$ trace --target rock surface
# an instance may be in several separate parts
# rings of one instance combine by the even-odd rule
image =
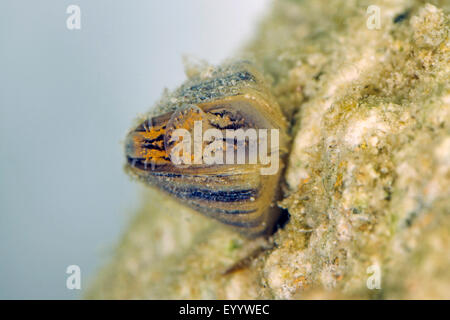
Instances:
[[[246,299],[261,298],[289,299],[327,298],[450,298],[450,89],[449,2],[444,0],[425,5],[420,1],[376,1],[382,17],[379,30],[367,26],[369,1],[335,1],[332,6],[326,1],[305,1],[277,0],[254,40],[237,57],[253,60],[271,81],[273,90],[288,119],[292,119],[292,148],[285,176],[284,198],[278,203],[290,213],[290,221],[270,239],[247,240],[227,228],[196,213],[154,190],[145,191],[142,206],[125,233],[109,265],[103,268],[86,298]],[[381,282],[378,290],[375,279],[378,274]],[[229,270],[239,260],[240,267]]]

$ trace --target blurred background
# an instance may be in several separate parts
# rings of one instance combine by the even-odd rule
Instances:
[[[250,37],[258,22],[270,5],[269,0],[220,0],[117,1],[97,0],[74,1],[48,0],[42,1],[1,0],[0,6],[0,299],[79,299],[100,267],[107,262],[133,210],[139,206],[139,185],[131,181],[123,172],[122,139],[137,114],[146,112],[160,96],[165,87],[173,89],[185,79],[182,58],[186,54],[216,64],[229,57]],[[66,285],[66,267],[73,264],[81,267],[82,290],[67,290]],[[69,30],[66,25],[68,6],[74,4],[81,8],[81,30]]]

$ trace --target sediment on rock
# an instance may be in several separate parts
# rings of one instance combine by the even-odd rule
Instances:
[[[293,142],[285,177],[283,200],[279,203],[290,215],[290,221],[270,239],[247,240],[227,228],[207,219],[153,190],[144,191],[142,207],[124,234],[110,263],[102,270],[87,296],[91,298],[192,298],[231,299],[274,298],[278,299],[313,298],[450,298],[450,83],[449,4],[442,0],[429,5],[418,1],[377,1],[381,11],[381,29],[373,30],[366,27],[368,1],[337,1],[331,6],[328,1],[280,1],[275,2],[270,13],[263,21],[255,38],[237,57],[253,60],[271,82],[273,92],[286,115],[292,121],[291,135]],[[366,285],[374,270],[380,270],[382,288],[370,290]],[[227,273],[228,268],[248,256],[252,257],[242,267]],[[262,247],[266,249],[255,255],[251,254]]]

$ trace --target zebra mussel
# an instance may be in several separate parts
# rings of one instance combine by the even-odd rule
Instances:
[[[275,204],[279,194],[279,181],[283,166],[282,159],[287,150],[287,125],[279,106],[271,94],[262,76],[250,63],[243,61],[224,65],[211,69],[206,76],[199,74],[189,79],[169,96],[164,98],[150,113],[148,117],[140,121],[127,135],[125,145],[126,163],[126,171],[146,184],[163,190],[197,211],[234,228],[239,232],[249,237],[271,234],[281,211]]]

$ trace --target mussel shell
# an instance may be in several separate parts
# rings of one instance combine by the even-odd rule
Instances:
[[[148,185],[154,186],[170,194],[187,205],[204,214],[233,227],[244,235],[251,237],[270,233],[280,213],[275,203],[279,193],[279,181],[283,166],[282,159],[287,150],[286,122],[277,103],[272,96],[261,75],[248,62],[240,62],[219,67],[213,70],[210,76],[205,79],[200,77],[190,79],[157,106],[146,120],[142,121],[128,133],[125,145],[125,152],[127,159],[127,172],[141,180]],[[180,127],[192,129],[193,120],[200,120],[207,126],[224,131],[228,129],[277,129],[279,133],[279,168],[273,175],[262,175],[260,171],[262,164],[195,164],[180,166],[174,164],[170,157],[171,137],[173,130]]]

